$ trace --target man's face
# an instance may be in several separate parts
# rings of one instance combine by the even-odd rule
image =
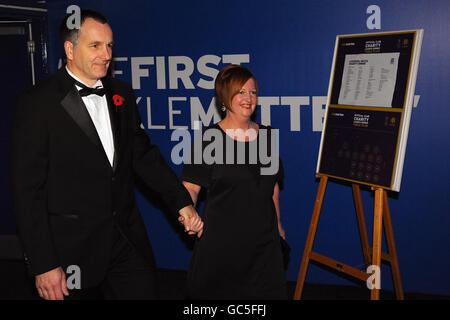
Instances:
[[[65,46],[69,70],[86,83],[92,86],[102,77],[106,76],[107,72],[112,56],[113,34],[111,29],[108,24],[103,24],[91,18],[87,18],[81,26],[76,46],[66,41]]]

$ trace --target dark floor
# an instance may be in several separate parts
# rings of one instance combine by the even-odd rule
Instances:
[[[36,293],[33,282],[26,275],[25,267],[22,262],[16,261],[0,260],[0,300],[30,300],[39,299]],[[370,293],[368,289],[364,287],[335,285],[329,285],[305,283],[302,296],[302,300],[366,300],[370,299]],[[186,297],[186,271],[179,270],[159,269],[158,273],[160,298],[164,300],[184,300]],[[405,300],[450,300],[449,296],[436,295],[416,293],[405,293]],[[395,299],[395,295],[389,291],[381,291],[380,298],[383,300],[391,300]],[[289,296],[292,297],[295,290],[296,283],[290,281],[288,284]]]
[[[305,282],[302,296],[302,300],[366,300],[370,299],[370,291],[364,287],[336,285],[313,284]],[[185,288],[186,272],[178,270],[159,269],[160,292],[162,299],[184,299],[186,293]],[[450,300],[450,296],[415,293],[405,293],[405,300],[439,300],[446,299]],[[380,299],[385,300],[395,300],[395,293],[390,291],[385,291],[381,290]],[[295,290],[296,282],[292,281],[288,281],[288,292],[290,297],[293,297]]]

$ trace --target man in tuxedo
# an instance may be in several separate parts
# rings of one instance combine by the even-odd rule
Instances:
[[[34,276],[39,295],[46,299],[61,299],[99,288],[106,298],[119,299],[156,299],[155,261],[143,221],[136,204],[134,190],[136,176],[159,194],[174,213],[174,218],[180,214],[186,230],[191,234],[201,235],[203,223],[192,205],[191,198],[161,155],[157,147],[151,144],[148,135],[140,128],[141,122],[132,88],[125,82],[106,76],[112,56],[113,32],[102,14],[82,9],[80,29],[70,29],[67,24],[68,16],[61,23],[60,32],[68,64],[44,81],[22,93],[18,98],[13,117],[10,150],[10,169],[14,208],[19,234],[28,266]],[[75,266],[80,270],[81,290],[68,291],[65,272],[69,266]]]

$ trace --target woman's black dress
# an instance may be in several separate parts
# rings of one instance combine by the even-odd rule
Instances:
[[[204,157],[206,153],[215,156],[221,156],[218,148],[213,152],[211,143],[223,146],[223,162],[230,163],[230,157],[227,162],[227,145],[234,145],[234,164],[185,164],[181,176],[182,180],[199,185],[207,191],[203,214],[204,228],[203,236],[196,242],[188,274],[188,290],[190,299],[287,299],[286,280],[275,208],[272,197],[275,183],[282,178],[283,171],[278,156],[278,149],[271,148],[270,135],[274,130],[269,127],[259,125],[258,139],[248,142],[239,142],[227,135],[218,124],[203,129],[203,137],[208,130],[215,130],[212,141],[203,142],[202,148]],[[261,149],[263,140],[276,157],[271,164],[267,164],[267,157],[258,157],[257,163],[251,161],[250,151],[256,145],[258,153],[267,154],[267,148]],[[243,143],[246,151],[245,164],[237,164],[238,152]],[[263,168],[273,172],[261,174]],[[218,138],[218,133],[223,138]]]

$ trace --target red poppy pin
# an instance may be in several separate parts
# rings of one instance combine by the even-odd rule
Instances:
[[[125,100],[123,97],[117,94],[116,94],[112,96],[115,107],[116,106],[122,106]]]

